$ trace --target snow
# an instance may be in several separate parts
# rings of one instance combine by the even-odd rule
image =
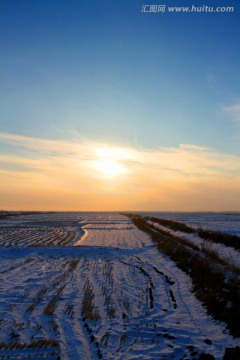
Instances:
[[[240,268],[240,252],[229,246],[225,246],[224,244],[211,242],[212,241],[205,240],[200,237],[195,233],[187,233],[180,231],[175,231],[168,228],[157,223],[150,221],[148,221],[149,224],[154,226],[156,228],[164,231],[169,233],[173,235],[184,239],[188,241],[188,242],[198,246],[200,250],[205,248],[208,250],[214,251],[218,256],[219,258],[224,260],[225,262],[238,268]]]
[[[151,244],[151,242],[147,235],[137,229],[131,224],[130,224],[128,219],[122,221],[122,223],[114,222],[113,221],[103,224],[98,221],[92,222],[89,224],[83,225],[82,229],[84,232],[84,236],[77,241],[74,245],[77,246],[83,245],[92,246],[112,246],[122,248],[131,248],[140,247]]]
[[[186,224],[195,228],[201,227],[205,229],[216,231],[224,232],[224,233],[240,235],[240,212],[233,213],[229,212],[223,213],[203,213],[205,212],[200,213],[196,213],[192,212],[193,213],[175,212],[157,212],[153,213],[140,213],[143,215],[161,218],[182,222]]]
[[[56,339],[59,345],[54,347],[31,349],[0,349],[0,355],[36,358],[56,359],[60,355],[61,359],[160,359],[181,359],[184,355],[188,359],[194,359],[193,351],[213,354],[218,360],[222,359],[225,348],[240,345],[240,340],[231,338],[223,324],[213,321],[191,291],[192,287],[190,278],[186,275],[167,257],[160,254],[147,235],[136,228],[129,219],[121,215],[113,213],[61,213],[23,216],[5,221],[0,227],[1,239],[8,242],[0,250],[0,323],[1,333],[0,342],[4,341],[9,344],[12,340],[27,344],[40,339]],[[58,240],[47,245],[46,241],[58,231],[62,234],[69,236],[68,230],[74,231],[75,237],[69,242],[62,245]],[[18,233],[17,226],[29,226],[20,241],[15,239]],[[87,298],[91,316],[83,306]],[[8,239],[3,238],[5,228]],[[24,242],[24,235],[30,240]],[[35,245],[31,247],[34,239]]]

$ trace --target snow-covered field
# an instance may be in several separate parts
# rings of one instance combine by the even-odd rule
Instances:
[[[0,234],[0,359],[115,359],[197,359],[200,353],[208,353],[214,355],[216,359],[222,359],[225,348],[239,345],[240,341],[231,337],[223,325],[212,320],[191,292],[191,279],[177,268],[173,262],[159,253],[147,235],[136,228],[128,218],[114,213],[61,213],[20,216],[0,221]]]
[[[168,219],[177,221],[182,222],[188,225],[196,228],[200,227],[211,230],[223,232],[224,233],[240,235],[240,213],[230,213],[232,212],[226,213],[195,213],[173,212],[157,212],[153,213],[147,212],[149,213],[140,213],[147,216],[151,216],[155,217]]]
[[[169,233],[175,236],[182,238],[195,245],[200,249],[205,250],[203,249],[209,250],[215,253],[219,258],[223,260],[228,264],[235,266],[238,269],[240,269],[240,251],[236,250],[232,247],[223,245],[224,244],[219,243],[215,243],[211,241],[205,240],[198,236],[195,232],[193,233],[188,233],[180,231],[174,231],[166,227],[154,222],[150,221],[148,221],[149,224],[153,226],[157,229],[159,229]],[[240,243],[240,239],[239,237],[239,241]]]

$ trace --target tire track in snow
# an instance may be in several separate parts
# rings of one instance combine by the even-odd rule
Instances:
[[[211,352],[222,360],[223,348],[232,342],[221,332],[222,328],[211,321],[203,310],[192,309],[191,306],[199,306],[190,291],[187,280],[169,259],[162,257],[146,235],[124,220],[126,218],[115,215],[106,215],[84,215],[84,225],[87,232],[83,245],[92,245],[75,248],[38,250],[32,257],[35,262],[27,264],[19,279],[12,284],[11,294],[17,298],[19,289],[24,287],[28,293],[30,302],[34,300],[39,292],[41,300],[31,312],[25,312],[29,302],[23,302],[19,309],[19,320],[24,319],[26,327],[20,334],[29,341],[38,337],[55,338],[60,342],[61,356],[65,359],[110,359],[123,360],[144,358],[146,360],[164,358],[172,358],[178,360],[184,357],[192,358],[188,346],[194,346],[199,352]],[[99,315],[94,319],[84,317],[83,305],[89,297],[93,299],[89,302],[90,310],[97,311]],[[6,333],[10,335],[10,328],[16,324],[6,318],[6,298],[3,305],[4,321],[0,323]],[[19,265],[19,256],[29,257],[30,252],[20,251],[13,256],[12,266]],[[10,285],[20,268],[2,274]],[[216,335],[213,346],[204,343],[206,333]],[[54,304],[56,298],[57,302],[49,316],[44,313],[44,309],[48,303]],[[0,267],[3,271],[11,266],[9,261]],[[10,252],[5,251],[2,259],[9,256]],[[61,214],[61,219],[70,215]],[[12,309],[12,316],[16,313],[16,309]],[[74,263],[78,259],[78,264]]]
[[[225,326],[223,326],[221,331],[219,328],[220,324],[215,321],[209,316],[208,317],[207,312],[202,306],[191,291],[191,281],[186,274],[176,267],[176,265],[172,262],[167,262],[167,266],[164,265],[165,259],[162,258],[161,264],[158,259],[151,256],[146,252],[145,255],[146,260],[150,263],[155,260],[154,266],[158,271],[163,273],[163,275],[167,275],[173,279],[175,283],[172,288],[177,290],[175,294],[177,299],[178,305],[181,309],[185,309],[185,311],[194,325],[188,336],[193,336],[193,334],[199,332],[201,340],[207,344],[206,341],[212,338],[214,332],[218,331],[219,335],[220,335],[222,331],[225,332]],[[220,360],[225,347],[221,342],[216,345],[212,344],[205,346],[206,350],[215,352],[219,357]],[[205,318],[208,320],[209,326],[201,320]],[[180,280],[178,275],[181,273]],[[172,266],[173,270],[170,270]]]
[[[83,281],[81,276],[81,272],[84,271],[85,273],[86,259],[80,259],[77,267],[73,270],[72,279],[70,285],[69,294],[66,298],[66,301],[61,308],[59,307],[56,312],[56,317],[58,325],[59,333],[61,341],[60,343],[62,352],[65,359],[91,359],[91,351],[88,337],[85,331],[83,324],[81,320],[82,317],[81,312],[81,302],[83,291]],[[69,313],[69,308],[71,310]]]

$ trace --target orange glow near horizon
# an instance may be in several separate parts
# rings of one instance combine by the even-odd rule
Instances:
[[[1,209],[6,210],[44,210],[67,211],[138,211],[239,211],[240,185],[240,162],[237,156],[216,152],[211,149],[203,148],[186,144],[178,147],[151,149],[140,149],[88,142],[77,142],[29,138],[16,135],[0,133],[0,141],[4,142],[13,147],[15,155],[1,155],[0,187]]]

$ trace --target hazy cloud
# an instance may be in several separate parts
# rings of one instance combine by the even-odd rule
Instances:
[[[26,208],[33,208],[42,196],[38,194],[43,193],[42,199],[48,199],[48,208],[61,209],[90,209],[95,204],[94,209],[105,210],[140,208],[156,209],[158,205],[163,209],[169,208],[176,209],[184,203],[184,196],[189,207],[194,199],[195,209],[203,209],[203,202],[215,195],[211,202],[215,207],[226,204],[235,203],[240,191],[240,157],[234,155],[217,152],[212,149],[191,144],[182,144],[177,147],[160,147],[156,149],[137,148],[118,145],[114,146],[89,140],[51,140],[4,133],[0,133],[0,146],[8,145],[12,150],[0,156],[1,169],[0,173],[2,186],[1,193],[7,205],[9,199],[26,199]],[[104,172],[104,168],[110,165],[116,168],[117,176],[110,179]],[[38,208],[44,208],[44,203],[40,203]],[[71,203],[69,199],[73,199],[78,205]],[[227,192],[230,197],[226,199]],[[79,205],[84,200],[84,205]]]
[[[238,101],[230,105],[224,106],[221,107],[224,112],[230,117],[230,119],[234,121],[237,126],[239,131],[240,131],[240,100],[238,100]]]

